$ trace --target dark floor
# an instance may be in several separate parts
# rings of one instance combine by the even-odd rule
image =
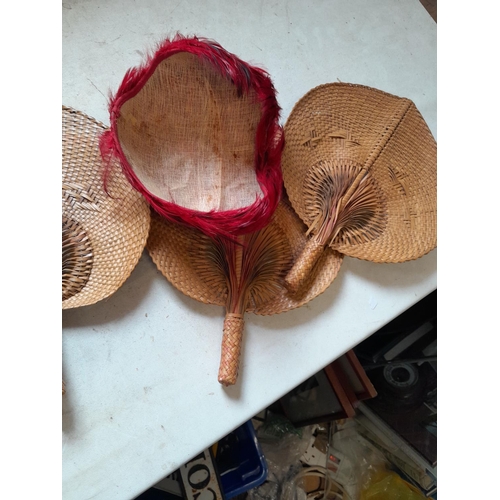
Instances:
[[[420,0],[421,3],[425,8],[431,16],[436,23],[437,23],[437,0]]]

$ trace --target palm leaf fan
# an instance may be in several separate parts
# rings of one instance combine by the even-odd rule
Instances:
[[[225,241],[224,249],[228,262],[241,257],[233,243],[240,237],[264,228],[278,205],[283,188],[280,162],[283,145],[282,129],[279,124],[279,108],[271,79],[264,70],[247,64],[212,40],[178,35],[159,44],[156,50],[142,65],[127,72],[109,107],[111,128],[101,139],[101,152],[106,161],[116,157],[131,185],[144,196],[156,213],[170,221],[198,229],[217,242]]]
[[[291,204],[308,228],[309,241],[303,253],[286,277],[287,287],[292,291],[298,290],[326,246],[332,248],[346,255],[375,262],[401,262],[421,257],[436,247],[436,155],[437,149],[436,142],[423,118],[412,101],[373,88],[353,84],[333,83],[319,86],[307,93],[294,107],[285,126],[286,143],[283,154],[282,165],[284,182]]]
[[[123,174],[118,169],[108,178],[107,193],[103,185],[103,164],[99,149],[99,140],[106,126],[81,112],[63,105],[62,112],[62,308],[67,309],[93,304],[111,295],[123,284],[137,264],[146,244],[150,221],[150,210],[143,197],[132,188]]]
[[[187,295],[204,303],[224,306],[226,310],[218,380],[223,386],[236,383],[245,312],[268,315],[280,313],[301,306],[324,291],[337,275],[343,258],[337,251],[329,250],[322,256],[314,273],[309,276],[307,285],[298,295],[290,295],[284,286],[284,277],[306,244],[305,227],[284,199],[278,206],[268,226],[256,232],[238,237],[237,241],[225,238],[213,239],[197,230],[174,224],[156,214],[152,214],[152,224],[147,246],[148,251],[158,268],[174,286]]]

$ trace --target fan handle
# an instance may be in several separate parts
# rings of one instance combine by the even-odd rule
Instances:
[[[290,293],[294,294],[299,290],[302,284],[310,273],[312,269],[324,250],[324,246],[314,235],[307,243],[299,257],[285,278],[285,284]]]
[[[244,325],[243,314],[231,313],[227,313],[224,322],[220,364],[218,378],[219,383],[225,386],[234,385],[238,375],[238,371]]]

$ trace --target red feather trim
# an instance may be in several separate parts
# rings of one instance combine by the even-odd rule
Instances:
[[[251,66],[225,50],[216,42],[203,38],[187,38],[178,35],[171,40],[166,40],[158,46],[156,52],[148,57],[144,64],[139,67],[128,70],[115,96],[110,96],[110,130],[104,133],[100,142],[101,153],[105,162],[104,179],[105,189],[111,166],[110,158],[114,157],[118,159],[126,176],[133,187],[143,195],[156,212],[169,220],[196,227],[211,237],[224,236],[233,239],[235,236],[259,230],[267,225],[280,200],[282,189],[281,156],[284,144],[283,130],[279,123],[280,108],[277,102],[275,89],[269,76],[263,69]],[[123,153],[118,139],[116,125],[121,106],[139,92],[153,73],[161,61],[178,52],[189,52],[207,60],[224,76],[230,79],[242,94],[253,88],[262,107],[262,115],[256,131],[255,146],[255,167],[256,177],[263,194],[250,206],[236,210],[201,212],[186,208],[164,200],[154,195],[146,189],[138,179]]]

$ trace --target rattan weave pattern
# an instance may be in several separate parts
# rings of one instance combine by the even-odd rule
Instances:
[[[285,187],[293,207],[309,228],[314,225],[315,213],[306,188],[308,176],[327,162],[334,171],[347,164],[353,165],[359,175],[357,189],[372,184],[371,206],[362,213],[365,201],[359,202],[360,210],[330,242],[330,246],[345,255],[375,262],[401,262],[421,257],[437,246],[437,145],[426,123],[412,101],[392,95],[377,89],[355,84],[332,83],[318,86],[307,93],[294,107],[285,126],[285,146],[282,159],[282,167]],[[311,234],[317,233],[318,228],[313,228]]]
[[[63,215],[62,220],[62,298],[63,302],[75,295],[83,289],[87,283],[92,270],[93,260],[93,251],[87,233],[80,227],[79,223]]]
[[[62,301],[62,308],[67,309],[92,304],[109,296],[117,290],[129,276],[136,265],[144,249],[149,229],[150,219],[149,207],[143,198],[132,188],[118,167],[108,181],[108,194],[104,191],[101,171],[102,163],[99,147],[100,136],[106,127],[92,118],[77,110],[62,106],[62,204],[63,224],[69,220],[88,239],[88,246],[92,254],[90,275],[86,279],[84,286],[76,288],[77,293]],[[84,267],[66,265],[66,272],[72,268],[76,272]],[[63,295],[64,291],[64,229],[63,231]],[[66,273],[66,279],[71,281],[71,277]]]
[[[196,256],[190,251],[199,239],[205,239],[209,244],[211,240],[198,230],[172,223],[152,213],[151,228],[147,244],[147,249],[160,272],[182,293],[200,302],[222,306],[226,306],[227,290],[224,280],[220,280],[220,285],[216,286],[203,280],[197,270]],[[302,306],[325,291],[338,274],[342,262],[343,256],[333,249],[326,249],[313,271],[308,277],[303,286],[296,294],[292,295],[281,285],[279,292],[272,299],[260,304],[249,304],[247,311],[262,315],[269,315],[281,313]],[[285,197],[278,206],[269,225],[286,238],[286,246],[291,253],[291,264],[300,255],[307,241],[305,234],[306,228],[294,212]],[[198,258],[203,260],[204,256]]]
[[[234,385],[237,379],[239,367],[239,362],[243,335],[244,321],[244,317],[240,314],[234,314],[230,313],[225,316],[223,331],[223,340],[221,346],[221,360],[218,377],[219,382],[225,386]]]

